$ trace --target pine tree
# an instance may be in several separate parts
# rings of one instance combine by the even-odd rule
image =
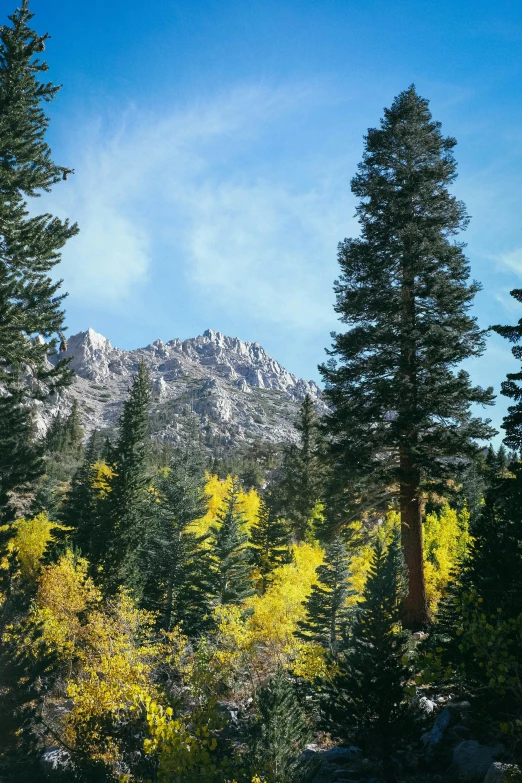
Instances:
[[[10,396],[0,396],[0,522],[10,522],[18,515],[23,514],[30,495],[35,483],[44,471],[43,449],[34,436],[34,430],[31,412],[23,402],[23,394],[19,391],[13,391]]]
[[[89,561],[99,550],[99,540],[101,536],[99,528],[100,500],[98,492],[94,486],[94,472],[93,467],[99,454],[100,444],[100,433],[96,430],[91,434],[86,448],[83,462],[73,476],[70,488],[64,500],[59,516],[65,525],[72,528],[74,532],[72,536],[74,543]]]
[[[113,475],[109,482],[109,489],[101,510],[100,534],[96,542],[97,551],[93,551],[94,560],[102,565],[104,585],[107,592],[114,592],[121,584],[132,590],[139,597],[145,576],[143,562],[148,542],[153,497],[150,491],[150,478],[147,467],[149,437],[148,414],[151,394],[149,376],[146,366],[141,362],[119,421],[119,433],[116,445],[111,447]]]
[[[200,454],[193,446],[194,439],[190,437],[188,442],[175,454],[166,473],[161,476],[156,483],[157,499],[156,518],[150,539],[147,573],[148,577],[144,593],[146,605],[160,612],[162,624],[167,631],[176,625],[180,625],[184,633],[192,637],[197,636],[206,627],[209,610],[209,594],[208,575],[210,568],[208,550],[202,546],[208,536],[198,536],[190,530],[191,524],[207,513],[208,501],[205,491],[206,482],[203,461]]]
[[[250,538],[253,564],[257,567],[261,576],[261,593],[264,594],[271,581],[271,576],[274,570],[280,566],[291,562],[291,555],[289,547],[289,535],[286,523],[278,518],[265,500],[261,500],[257,520],[252,526],[250,532]]]
[[[31,409],[22,404],[70,382],[71,374],[65,361],[57,360],[48,365],[47,355],[56,351],[59,337],[63,342],[63,296],[58,293],[61,281],[53,282],[48,274],[60,260],[60,251],[68,239],[78,232],[77,226],[45,214],[30,217],[25,199],[38,196],[66,177],[70,171],[53,163],[45,137],[49,122],[41,106],[53,100],[59,88],[38,78],[49,68],[38,56],[44,51],[48,35],[40,36],[29,27],[31,17],[27,0],[23,0],[22,5],[10,18],[11,25],[0,26],[0,363],[0,383],[6,392],[0,411],[0,456],[11,453],[11,464],[1,465],[3,503],[6,494],[31,482],[44,467],[26,437],[31,427]],[[28,385],[24,379],[29,372],[35,381]],[[36,334],[45,340],[35,339]]]
[[[377,754],[383,762],[389,781],[394,780],[389,759],[398,741],[404,738],[409,712],[405,699],[407,683],[411,675],[411,667],[406,663],[408,651],[408,634],[400,629],[400,606],[405,584],[404,565],[398,532],[387,546],[378,535],[373,547],[373,558],[363,596],[350,634],[348,647],[338,661],[338,671],[326,686],[323,707],[325,724],[334,735],[360,745],[365,751]]]
[[[347,598],[356,592],[349,587],[349,571],[345,544],[337,537],[327,545],[324,564],[318,567],[316,571],[318,582],[312,586],[311,593],[305,602],[306,616],[304,620],[298,622],[298,629],[297,636],[303,639],[316,642],[322,645],[334,659],[337,657],[344,630],[348,619]]]
[[[303,541],[310,532],[313,510],[323,494],[325,480],[324,451],[319,422],[311,396],[306,395],[299,412],[299,416],[295,424],[299,437],[299,443],[290,445],[285,449],[281,471],[281,478],[273,493],[274,512],[283,516],[291,523],[292,531],[297,541]]]
[[[269,682],[258,690],[255,700],[255,716],[248,726],[248,737],[249,753],[252,766],[261,777],[269,783],[293,783],[300,764],[298,758],[309,738],[309,730],[304,713],[293,685],[282,668],[279,668]]]
[[[480,285],[468,282],[469,266],[461,244],[451,239],[469,222],[464,205],[447,191],[457,174],[452,150],[457,141],[442,135],[439,124],[432,119],[427,102],[411,87],[396,98],[378,128],[367,131],[363,160],[352,182],[352,192],[361,199],[356,211],[361,225],[361,238],[345,240],[339,247],[340,279],[335,283],[336,309],[349,331],[335,335],[329,361],[320,368],[326,384],[325,397],[331,408],[325,419],[335,480],[331,492],[341,522],[368,509],[385,509],[395,494],[400,504],[403,549],[408,569],[409,587],[404,603],[403,618],[408,627],[422,627],[428,622],[423,567],[422,536],[422,504],[425,491],[446,492],[450,478],[454,478],[477,451],[475,440],[492,436],[490,424],[470,415],[470,403],[491,404],[492,391],[473,386],[461,365],[462,360],[483,354],[484,337],[469,311]]]
[[[507,374],[507,380],[501,384],[501,393],[516,403],[508,408],[508,413],[503,422],[502,427],[506,433],[504,441],[509,448],[516,450],[522,450],[522,368],[520,372]],[[522,361],[522,341],[522,317],[516,326],[493,326],[494,330],[500,335],[515,344],[511,351],[516,360]],[[513,289],[511,294],[518,302],[522,303],[522,289]]]
[[[219,605],[240,604],[247,598],[254,594],[252,578],[251,555],[250,550],[247,545],[248,536],[244,528],[244,516],[238,505],[239,488],[238,483],[234,481],[217,516],[218,524],[211,527],[210,551],[211,557],[211,569],[210,580],[213,602]]]
[[[459,583],[464,591],[475,590],[482,600],[482,607],[486,613],[495,613],[500,606],[509,617],[515,617],[522,613],[522,462],[511,465],[515,475],[505,476],[499,475],[486,492],[481,514],[474,528],[469,555],[459,576]]]

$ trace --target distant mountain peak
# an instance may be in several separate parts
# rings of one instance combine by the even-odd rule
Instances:
[[[140,362],[145,361],[151,377],[154,399],[151,417],[154,436],[160,440],[178,442],[183,436],[188,415],[197,417],[210,450],[217,442],[232,447],[256,440],[279,442],[295,440],[294,423],[300,403],[308,393],[316,402],[318,409],[324,408],[319,387],[313,382],[300,379],[285,369],[256,342],[246,342],[207,328],[202,335],[181,341],[178,337],[166,343],[159,339],[143,348],[124,350],[112,346],[111,341],[91,328],[70,336],[65,354],[77,376],[71,388],[59,394],[43,409],[40,429],[44,429],[51,416],[60,411],[69,409],[74,397],[78,401],[87,431],[114,426]]]

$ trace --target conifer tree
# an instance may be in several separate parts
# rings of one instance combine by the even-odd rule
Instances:
[[[135,377],[119,421],[119,433],[116,445],[111,448],[113,474],[109,481],[109,490],[103,505],[100,530],[93,552],[94,560],[103,566],[104,587],[109,592],[113,592],[122,584],[140,596],[145,575],[143,563],[148,542],[153,497],[150,491],[150,478],[147,467],[149,436],[148,416],[151,392],[149,376],[146,366],[142,361]]]
[[[99,433],[96,429],[90,436],[85,452],[84,460],[73,476],[70,488],[64,500],[60,516],[65,525],[73,529],[73,539],[75,544],[89,561],[99,549],[98,539],[101,534],[99,528],[100,501],[97,490],[94,486],[94,467],[100,448],[100,438]]]
[[[519,372],[507,374],[507,380],[501,384],[501,393],[513,401],[513,405],[508,408],[508,413],[503,422],[502,427],[506,433],[504,441],[509,448],[518,451],[522,450],[522,367]],[[517,360],[522,361],[522,317],[516,326],[505,326],[497,325],[492,328],[500,335],[515,344],[511,352]],[[522,303],[522,289],[513,289],[511,294],[518,302]]]
[[[507,476],[498,476],[486,493],[481,514],[474,528],[469,555],[459,576],[459,582],[463,590],[468,592],[473,588],[480,597],[484,611],[494,613],[500,606],[510,617],[515,617],[522,613],[522,462],[511,465],[514,474]]]
[[[289,535],[287,527],[284,521],[279,519],[267,503],[262,498],[256,522],[251,526],[250,537],[253,564],[257,567],[261,576],[261,593],[264,594],[271,581],[272,572],[278,567],[292,561],[289,546]]]
[[[344,630],[348,619],[347,598],[356,592],[349,587],[349,572],[346,548],[340,537],[337,537],[327,545],[324,563],[315,570],[319,581],[312,586],[311,593],[305,602],[306,616],[304,620],[298,622],[298,637],[321,644],[333,658],[337,658]]]
[[[43,450],[35,438],[31,412],[23,401],[23,393],[18,390],[12,390],[10,396],[0,396],[0,521],[8,522],[24,511],[24,504],[38,478],[42,475],[44,469]]]
[[[293,783],[299,764],[298,758],[309,738],[309,728],[294,686],[281,666],[270,681],[258,690],[255,700],[255,715],[248,728],[249,753],[252,766],[267,783]]]
[[[459,368],[463,360],[483,354],[484,338],[469,310],[480,285],[468,282],[469,266],[461,244],[452,239],[469,222],[464,205],[447,191],[457,174],[452,150],[457,141],[442,135],[439,124],[432,119],[427,103],[412,86],[397,97],[378,128],[367,131],[363,160],[352,182],[352,192],[360,198],[357,212],[361,226],[361,238],[344,240],[339,247],[340,279],[335,283],[336,309],[349,331],[335,335],[329,361],[320,368],[326,384],[325,397],[331,408],[325,419],[335,480],[331,492],[341,522],[368,509],[385,508],[396,494],[400,506],[403,548],[408,570],[409,588],[404,602],[403,619],[409,627],[423,627],[428,621],[423,569],[422,534],[422,505],[425,491],[445,492],[450,478],[454,478],[477,451],[475,440],[489,438],[494,431],[482,420],[471,415],[470,403],[491,404],[493,391],[472,386],[468,373]]]
[[[184,633],[192,637],[197,635],[206,627],[209,610],[209,593],[208,576],[210,569],[208,550],[202,546],[207,536],[198,536],[190,530],[191,523],[207,514],[208,499],[205,493],[205,473],[201,454],[194,449],[194,440],[191,436],[188,442],[175,454],[166,473],[160,476],[156,484],[157,497],[156,516],[150,540],[147,580],[144,597],[146,605],[160,612],[163,627],[168,631],[175,625],[180,625]]]
[[[226,497],[222,508],[217,515],[217,525],[212,526],[210,530],[211,536],[210,543],[211,565],[210,581],[213,603],[218,605],[239,604],[255,593],[252,578],[251,553],[247,545],[248,536],[244,528],[245,518],[238,504],[239,487],[237,481],[233,481]]]
[[[411,667],[406,663],[408,650],[408,634],[400,629],[400,606],[405,584],[404,564],[398,532],[387,546],[378,535],[373,547],[373,558],[361,604],[357,607],[355,620],[348,642],[348,647],[338,661],[338,671],[326,685],[323,706],[325,723],[335,736],[357,743],[367,752],[376,753],[383,761],[388,780],[394,780],[390,762],[390,757],[398,741],[404,736],[409,714],[405,699],[407,683],[411,675]]]
[[[48,35],[40,36],[29,27],[32,16],[26,0],[9,18],[11,24],[0,26],[0,364],[0,384],[7,393],[0,408],[0,458],[11,452],[11,465],[1,466],[3,503],[5,494],[31,482],[39,472],[43,472],[43,464],[26,438],[31,426],[31,409],[23,404],[69,382],[71,375],[66,362],[57,359],[49,366],[46,355],[56,353],[59,338],[63,342],[63,296],[58,293],[61,281],[54,282],[48,274],[60,260],[60,252],[66,241],[77,233],[78,227],[47,214],[30,216],[25,199],[38,196],[66,177],[71,171],[54,163],[44,137],[50,122],[41,107],[54,99],[60,88],[39,79],[49,66],[40,59]],[[36,382],[27,385],[25,378],[29,372]],[[37,334],[45,339],[34,339]]]
[[[313,510],[323,494],[325,479],[324,450],[318,418],[310,395],[306,395],[300,409],[298,418],[295,425],[299,435],[299,443],[290,445],[285,449],[279,484],[274,489],[273,495],[274,509],[278,515],[282,515],[290,522],[296,541],[303,541],[309,532]]]

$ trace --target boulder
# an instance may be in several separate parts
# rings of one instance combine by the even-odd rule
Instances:
[[[516,765],[506,764],[499,762],[494,762],[489,769],[484,780],[484,783],[506,783],[509,779],[508,774],[511,773],[520,771]]]
[[[361,759],[362,751],[357,746],[349,746],[347,747],[334,747],[327,751],[323,752],[321,757],[324,762],[334,765],[339,766],[350,764]]]
[[[483,745],[474,740],[466,740],[459,743],[455,748],[453,752],[453,764],[463,783],[481,783],[494,761],[503,751],[503,746],[492,747]]]
[[[52,746],[45,749],[45,750],[40,758],[40,763],[44,770],[48,772],[61,770],[71,768],[71,756],[63,747],[57,746]]]

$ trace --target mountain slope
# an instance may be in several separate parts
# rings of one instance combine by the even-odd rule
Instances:
[[[74,397],[78,401],[86,430],[112,428],[116,423],[124,400],[140,362],[144,361],[150,372],[153,389],[153,401],[151,415],[152,434],[157,439],[175,444],[181,440],[191,420],[196,418],[207,446],[212,450],[219,448],[232,449],[261,440],[276,443],[295,440],[295,430],[293,425],[300,402],[310,393],[320,411],[324,408],[320,391],[316,383],[298,379],[270,357],[258,343],[249,343],[209,330],[200,336],[182,341],[175,339],[166,343],[158,340],[142,349],[124,350],[113,347],[107,339],[91,329],[70,337],[64,356],[70,358],[76,377],[72,387],[56,396],[38,411],[38,428],[44,432],[54,414],[69,412]]]

